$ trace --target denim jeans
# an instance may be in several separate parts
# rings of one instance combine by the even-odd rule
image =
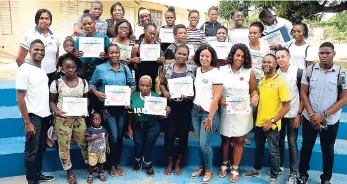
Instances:
[[[320,176],[321,180],[330,181],[332,176],[332,172],[334,160],[334,147],[339,126],[339,122],[333,125],[329,125],[327,130],[318,131],[320,130],[314,130],[312,126],[310,121],[303,117],[302,130],[303,137],[302,148],[300,154],[300,159],[299,172],[301,176],[309,177],[308,173],[307,173],[310,168],[310,159],[312,154],[312,150],[315,144],[316,139],[318,134],[320,134],[320,143],[323,159],[323,174]]]
[[[43,154],[45,150],[45,149],[44,145],[47,137],[47,132],[49,125],[50,127],[51,120],[51,116],[45,117],[43,118],[31,113],[29,113],[29,118],[31,122],[34,126],[37,132],[33,135],[25,135],[26,138],[25,143],[24,157],[24,161],[26,172],[26,178],[28,181],[28,183],[33,183],[39,180],[39,176],[41,175],[42,167]]]
[[[254,169],[259,170],[261,170],[263,161],[265,144],[267,138],[269,148],[271,164],[270,173],[271,177],[273,177],[277,178],[277,177],[279,173],[280,157],[279,148],[278,143],[279,145],[279,134],[280,134],[277,128],[275,130],[271,129],[269,131],[265,131],[264,132],[263,127],[255,127],[255,139],[256,145],[255,158]]]
[[[209,132],[205,132],[203,122],[208,116],[209,112],[202,110],[198,110],[193,107],[192,111],[191,112],[192,121],[194,129],[199,145],[199,168],[203,168],[207,171],[212,171],[213,153],[212,147],[211,146],[211,142],[213,135],[214,134],[219,123],[219,117],[217,111],[214,116],[212,122],[212,127],[210,131]]]
[[[293,128],[293,125],[295,118],[283,118],[281,122],[280,138],[279,142],[280,158],[280,167],[284,167],[284,162],[285,142],[285,137],[287,133],[287,136],[289,150],[290,168],[290,174],[293,175],[297,175],[298,163],[298,151],[297,142],[298,132],[298,128]]]
[[[107,109],[108,115],[106,119],[111,140],[110,143],[111,152],[108,157],[107,162],[107,167],[116,166],[120,165],[120,159],[122,154],[123,142],[123,132],[125,121],[124,123],[125,116],[125,112],[124,107],[108,107]]]
[[[174,102],[170,103],[171,112],[168,116],[166,120],[167,125],[165,133],[164,145],[165,149],[165,154],[167,158],[170,157],[177,156],[175,155],[183,156],[187,148],[188,142],[188,137],[189,127],[191,123],[191,117],[192,101],[183,101],[181,102]],[[179,138],[179,145],[175,151],[175,145],[174,145],[176,136],[177,137]]]
[[[132,131],[133,129],[133,139],[135,147],[135,158],[137,159],[141,159],[141,157],[144,157],[144,162],[147,163],[151,163],[152,159],[152,152],[156,142],[160,134],[160,125],[158,121],[152,121],[154,122],[144,123],[139,123],[135,122],[134,121]]]

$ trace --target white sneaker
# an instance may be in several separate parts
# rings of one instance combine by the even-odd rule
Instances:
[[[296,175],[290,175],[287,181],[286,180],[286,184],[297,184],[297,179]]]

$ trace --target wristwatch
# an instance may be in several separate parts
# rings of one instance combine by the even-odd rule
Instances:
[[[327,118],[328,117],[328,113],[326,112],[323,113],[324,118]]]
[[[276,124],[275,119],[273,118],[269,121],[273,124]]]

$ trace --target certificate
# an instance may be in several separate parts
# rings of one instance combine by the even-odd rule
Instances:
[[[147,96],[144,101],[145,101],[144,106],[144,114],[155,115],[166,116],[166,112],[165,108],[167,107],[167,99],[162,97],[157,97]]]
[[[66,114],[63,115],[70,116],[82,116],[82,115],[86,116],[88,113],[88,107],[87,98],[68,97],[63,97],[62,111],[66,113]]]
[[[217,54],[218,58],[218,59],[222,59],[225,60],[228,56],[232,46],[232,44],[228,42],[214,42],[212,43],[211,44],[211,45],[215,50]]]
[[[83,51],[83,57],[92,57],[99,58],[101,52],[104,52],[104,40],[103,38],[87,37],[79,37],[79,50]]]
[[[130,105],[131,89],[127,86],[108,85],[106,85],[105,88],[105,92],[106,98],[104,104],[105,102],[105,106],[125,106]]]
[[[230,42],[234,45],[239,43],[243,43],[243,44],[247,45],[249,44],[249,40],[248,36],[249,32],[249,29],[233,29],[228,31],[228,36],[229,42]]]
[[[174,43],[175,39],[174,38],[173,29],[160,28],[159,39],[160,37],[161,43]]]
[[[182,77],[180,78],[168,79],[168,86],[172,100],[174,98],[180,98],[183,96],[181,95],[188,96],[194,96],[193,83],[193,79],[190,77]]]
[[[189,49],[189,57],[193,57],[195,54],[195,50],[194,45],[190,44],[186,44]]]
[[[131,58],[131,56],[132,46],[128,46],[123,44],[115,43],[119,46],[120,52],[120,56],[119,60],[126,60]]]
[[[157,61],[160,56],[160,44],[141,44],[140,47],[140,55],[141,61]]]
[[[272,45],[276,45],[280,44],[282,45],[291,40],[290,39],[287,29],[283,26],[269,33],[262,38],[266,41],[267,41],[270,46]]]
[[[234,114],[245,113],[249,113],[251,109],[250,106],[250,101],[249,97],[226,97],[227,109],[227,114]]]
[[[136,25],[134,27],[134,34],[136,38],[137,41],[141,35],[144,34],[144,27],[143,27]]]

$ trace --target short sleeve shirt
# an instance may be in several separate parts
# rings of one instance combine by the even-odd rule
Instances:
[[[201,67],[198,67],[196,71],[196,77],[194,83],[195,88],[195,92],[196,92],[194,100],[194,104],[201,106],[204,110],[208,112],[210,111],[210,107],[213,99],[213,89],[214,85],[222,85],[223,83],[219,69],[215,68],[213,68],[210,70],[206,72],[202,72]]]
[[[98,128],[95,128],[91,126],[91,127],[88,128],[85,135],[89,137],[94,137],[98,135],[100,132],[102,135],[103,136],[99,138],[88,142],[88,153],[93,153],[98,154],[105,153],[106,151],[106,140],[108,136],[106,129],[102,127]]]
[[[282,108],[282,103],[285,102],[290,102],[291,98],[287,82],[279,74],[275,74],[272,78],[266,79],[264,78],[260,80],[259,85],[259,103],[256,124],[257,127],[261,127],[265,124],[264,123],[270,120],[275,117]],[[276,127],[278,127],[278,131],[281,130],[281,120],[280,120],[275,123],[277,124],[272,126],[272,129],[276,129]]]
[[[166,60],[174,60],[175,58],[175,53],[177,48],[177,44],[175,43],[171,43],[173,44],[169,45],[165,51],[164,56]]]
[[[50,115],[49,98],[48,78],[46,74],[43,69],[36,66],[29,62],[21,65],[17,71],[16,80],[16,91],[25,91],[26,93],[25,97],[25,101],[27,108],[28,113],[32,113],[38,116],[42,117],[46,117]]]
[[[79,78],[79,82],[77,86],[75,87],[70,87],[66,85],[66,84],[61,77],[60,79],[56,80],[54,80],[51,84],[50,89],[50,93],[57,94],[58,92],[58,101],[57,106],[59,110],[62,110],[63,97],[77,97],[82,98],[84,93],[87,93],[88,91],[88,83],[83,79]],[[56,81],[58,81],[58,87],[56,84]]]
[[[107,34],[107,30],[108,26],[107,22],[104,20],[99,19],[97,20],[96,21],[95,28],[97,33],[99,33],[105,35]],[[77,24],[81,27],[82,27],[82,23],[81,20],[82,16],[80,16],[77,20],[76,24]]]
[[[304,70],[307,66],[306,61],[314,61],[315,55],[317,55],[312,48],[312,47],[307,44],[301,45],[303,46],[298,46],[293,42],[286,47],[289,49],[291,58],[290,59],[290,64]],[[307,55],[305,54],[307,53]],[[306,51],[307,49],[307,52]]]
[[[131,112],[133,115],[133,119],[134,123],[148,123],[153,121],[158,120],[158,116],[154,115],[152,115],[144,114],[144,100],[141,96],[141,93],[138,91],[134,93],[133,94],[131,98]],[[151,96],[157,97],[161,96],[159,95],[153,91],[151,91]]]
[[[43,58],[41,66],[47,74],[52,73],[56,71],[56,60],[57,60],[56,56],[59,49],[61,43],[60,42],[58,35],[53,33],[50,29],[48,32],[48,35],[45,37],[40,30],[36,26],[25,33],[25,35],[21,38],[20,42],[20,46],[27,50],[29,50],[31,42],[37,39],[39,39],[44,43],[45,47],[45,57]]]
[[[255,50],[250,47],[249,42],[247,45],[249,49],[252,60],[252,70],[255,74],[256,75],[256,79],[258,79],[260,80],[264,75],[262,68],[262,64],[263,58],[266,54],[270,53],[269,47],[267,43],[263,40],[260,40],[260,50]]]

